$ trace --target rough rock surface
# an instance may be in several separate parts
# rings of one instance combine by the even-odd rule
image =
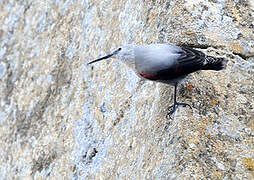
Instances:
[[[24,1],[2,0],[0,6],[0,157],[0,179],[47,179],[188,179],[192,178],[211,179],[254,179],[254,4],[252,0],[168,0],[57,0],[53,1],[29,0]],[[164,42],[193,47],[215,56],[223,56],[229,59],[227,70],[219,72],[206,71],[192,74],[181,86],[178,99],[192,104],[194,109],[179,108],[171,120],[166,119],[167,108],[172,102],[173,88],[165,85],[141,80],[129,69],[118,60],[109,60],[89,66],[85,65],[88,61],[105,54],[123,44],[132,43],[144,44]]]

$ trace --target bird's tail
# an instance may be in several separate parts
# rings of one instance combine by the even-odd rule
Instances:
[[[205,57],[206,61],[206,63],[202,69],[205,70],[214,70],[218,71],[226,68],[226,67],[228,60],[224,58],[218,58],[210,56],[206,56],[208,57]]]

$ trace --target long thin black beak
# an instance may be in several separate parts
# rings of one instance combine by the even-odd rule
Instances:
[[[122,48],[119,48],[112,53],[106,56],[100,58],[92,61],[86,64],[89,65],[96,62],[100,61],[104,59],[110,58],[112,56],[116,54],[120,51],[121,51]]]
[[[96,62],[101,61],[101,60],[109,58],[115,54],[116,53],[111,53],[113,54],[110,54],[106,56],[100,58],[92,61],[86,64],[89,65]]]

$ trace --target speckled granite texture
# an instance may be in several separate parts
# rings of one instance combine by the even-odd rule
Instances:
[[[136,0],[26,0],[22,1],[2,0],[0,6],[0,157],[0,179],[151,179],[254,179],[254,0],[246,0]],[[209,71],[194,73],[180,86],[178,100],[193,104],[193,109],[180,107],[171,120],[166,119],[167,107],[173,103],[173,87],[141,80],[127,67],[117,60],[110,60],[88,66],[87,62],[107,53],[119,46],[128,43],[145,44],[161,42],[194,47],[210,55],[226,57],[229,61],[227,69],[220,72]]]

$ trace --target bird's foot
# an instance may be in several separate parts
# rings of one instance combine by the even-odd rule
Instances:
[[[177,102],[175,103],[171,106],[168,108],[169,113],[168,111],[167,116],[167,117],[171,117],[172,114],[177,110],[178,106],[182,106],[186,107],[187,106],[191,108],[192,109],[191,105],[190,105],[186,103]]]

